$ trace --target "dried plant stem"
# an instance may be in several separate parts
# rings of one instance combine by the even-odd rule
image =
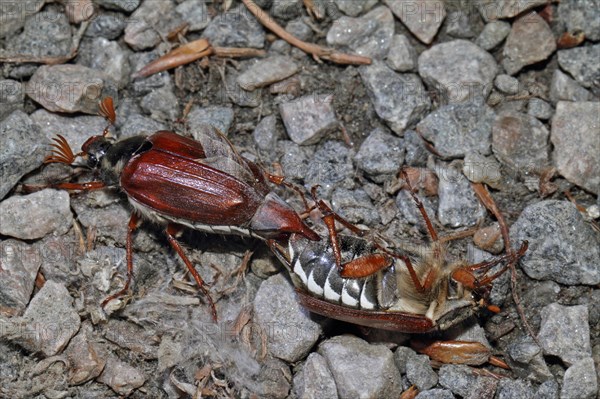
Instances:
[[[312,43],[305,42],[297,38],[286,31],[279,25],[263,10],[251,0],[241,0],[248,9],[258,20],[261,24],[270,30],[282,39],[305,52],[313,55],[316,60],[325,59],[339,64],[362,65],[367,65],[372,63],[370,58],[353,54],[347,54],[336,51],[338,50],[323,47]]]

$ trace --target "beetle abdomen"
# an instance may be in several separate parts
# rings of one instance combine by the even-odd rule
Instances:
[[[379,287],[384,275],[395,272],[393,266],[377,274],[363,278],[354,279],[342,278],[339,274],[332,249],[328,240],[317,243],[309,242],[303,238],[295,237],[289,242],[289,252],[291,260],[290,268],[305,289],[316,296],[330,302],[358,309],[371,310],[382,310],[386,308],[380,299]],[[345,261],[351,260],[365,254],[369,249],[366,240],[349,236],[341,236],[340,241],[342,249],[342,256]]]

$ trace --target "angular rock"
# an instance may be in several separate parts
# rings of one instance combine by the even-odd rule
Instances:
[[[339,125],[332,106],[333,98],[331,95],[318,95],[316,94],[302,97],[291,102],[280,104],[279,108],[281,116],[287,132],[291,140],[300,145],[308,145],[316,143]]]
[[[463,173],[471,182],[478,183],[485,183],[492,187],[498,187],[501,180],[501,170],[500,165],[494,156],[486,157],[476,152],[472,152],[465,155],[463,167]]]
[[[141,0],[95,0],[95,4],[96,3],[104,8],[111,10],[121,11],[129,13],[133,12],[140,4]]]
[[[528,10],[539,6],[547,4],[547,0],[477,0],[476,4],[482,16],[486,21],[507,18],[511,18],[523,13]]]
[[[591,93],[580,85],[573,79],[558,69],[553,74],[550,86],[550,99],[555,103],[562,100],[567,101],[572,101],[576,102],[583,101],[589,101],[592,97]]]
[[[27,114],[17,109],[6,118],[0,122],[0,199],[2,199],[17,183],[23,176],[41,165],[47,153],[49,142],[41,134],[39,126],[32,121]]]
[[[419,73],[425,82],[439,93],[445,103],[457,103],[467,101],[477,102],[487,97],[492,88],[494,79],[499,69],[493,56],[468,40],[456,40],[435,45],[421,54],[418,60]]]
[[[29,0],[18,5],[23,7],[21,8],[13,8],[9,6],[17,6],[17,4],[8,4],[0,10],[0,17],[3,23],[0,26],[0,38],[4,38],[17,32],[23,27],[26,21],[27,17],[38,13],[46,3],[43,1],[33,0]]]
[[[129,52],[116,41],[111,41],[102,37],[97,37],[80,48],[80,55],[77,63],[85,66],[101,71],[110,76],[118,83],[120,88],[124,88],[129,81],[129,76],[131,72],[129,61]]]
[[[107,360],[103,372],[96,380],[108,386],[119,395],[128,396],[136,389],[140,387],[145,383],[146,379],[142,372],[126,363],[122,362],[115,356],[110,356]]]
[[[430,100],[421,81],[416,74],[398,74],[393,71],[382,62],[373,62],[373,65],[363,66],[359,68],[361,76],[378,116],[385,120],[392,130],[399,135],[408,127],[416,122],[429,110]]]
[[[316,352],[312,352],[308,357],[301,370],[294,377],[294,392],[299,399],[317,399],[324,398],[337,399],[338,397],[335,381],[324,357]]]
[[[438,376],[433,370],[431,366],[429,357],[426,355],[414,355],[408,357],[406,364],[407,379],[421,391],[433,388],[438,383]]]
[[[385,57],[389,51],[394,31],[394,19],[392,13],[387,7],[381,6],[371,11],[360,18],[341,17],[335,20],[327,34],[327,43],[332,46],[344,46],[350,48],[357,54],[373,58],[381,59]]]
[[[388,133],[386,133],[383,129],[379,128],[372,131],[362,144],[356,154],[355,159],[357,166],[364,171],[377,182],[382,182],[396,173],[404,162],[404,155],[403,140]]]
[[[593,230],[583,219],[581,215],[574,205],[567,201],[547,200],[529,206],[522,212],[518,220],[510,227],[510,235],[514,247],[518,247],[526,239],[529,243],[529,248],[520,262],[522,268],[529,277],[539,280],[552,280],[562,284],[573,285],[581,284],[594,285],[600,283],[600,251]]]
[[[351,17],[355,17],[361,14],[372,7],[377,3],[377,0],[366,0],[362,1],[348,0],[334,0],[337,7],[341,12]]]
[[[179,101],[175,94],[173,85],[170,82],[157,89],[150,92],[143,97],[140,102],[140,107],[154,119],[164,121],[172,121],[176,119],[179,113]]]
[[[179,18],[179,14],[175,12],[175,7],[172,1],[162,1],[160,2],[143,2],[131,15],[125,28],[124,41],[133,49],[137,51],[149,49],[157,45],[161,41],[161,37],[165,37],[170,31],[174,29],[182,23],[182,19]]]
[[[436,173],[439,179],[438,191],[439,203],[437,214],[439,222],[444,225],[454,227],[469,226],[473,225],[486,214],[484,208],[480,203],[475,196],[468,180],[463,174],[454,168],[438,165],[436,168]]]
[[[104,14],[95,15],[85,32],[84,36],[93,38],[102,37],[109,40],[115,40],[121,36],[126,26],[126,21],[119,14],[113,13],[102,13]]]
[[[400,383],[400,373],[394,364],[392,352],[383,345],[371,345],[359,338],[348,335],[334,337],[319,344],[318,352],[326,359],[337,386],[340,399],[363,397],[398,397],[402,391]]]
[[[301,18],[299,18],[289,22],[285,27],[285,30],[290,33],[294,36],[301,40],[306,41],[310,41],[312,38],[313,32],[310,26],[305,23]]]
[[[120,138],[130,137],[137,135],[149,135],[157,131],[168,129],[167,125],[139,113],[134,113],[129,115],[128,115],[121,126],[120,132],[121,134]]]
[[[411,72],[416,70],[417,62],[417,54],[415,49],[405,35],[393,35],[389,52],[386,59],[386,62],[389,67],[398,72]]]
[[[499,45],[508,35],[510,33],[511,27],[510,23],[503,21],[491,21],[485,25],[482,31],[475,41],[475,43],[483,49],[488,51],[493,49]]]
[[[304,181],[305,186],[308,188],[318,184],[322,186],[318,190],[319,195],[323,198],[330,198],[334,188],[354,188],[353,178],[355,171],[352,162],[352,158],[354,154],[344,143],[337,141],[326,141],[317,149],[312,157],[303,161],[308,164],[304,173],[301,177]],[[295,164],[283,169],[287,177],[287,171],[293,168],[297,168],[302,171],[301,165]]]
[[[455,397],[450,390],[442,389],[433,389],[421,392],[417,395],[415,399],[454,399]]]
[[[487,377],[479,377],[473,374],[470,367],[463,365],[442,365],[439,370],[439,385],[452,391],[455,395],[459,395],[466,398],[484,384],[488,384],[491,378]]]
[[[444,20],[446,16],[445,2],[437,0],[385,0],[384,2],[411,32],[421,41],[426,44],[430,44],[433,40]]]
[[[66,15],[50,8],[49,10],[36,13],[26,18],[23,31],[22,33],[6,40],[0,54],[23,55],[35,58],[50,57],[64,57],[69,54],[71,48],[72,38],[70,25]],[[38,6],[35,4],[26,4],[20,3],[23,5],[13,12],[22,16],[27,13],[30,9]],[[11,11],[10,7],[11,3],[6,3],[2,11]],[[3,26],[5,15],[2,15]],[[28,2],[31,3],[40,3],[38,2]]]
[[[117,86],[114,80],[108,75],[101,71],[79,65],[69,64],[61,65],[44,65],[38,68],[27,84],[26,92],[29,97],[40,104],[49,111],[70,113],[81,112],[97,115],[99,101],[103,98],[109,97],[117,98]]]
[[[554,110],[551,105],[547,102],[541,99],[534,97],[529,100],[528,107],[528,114],[538,119],[543,120],[547,120],[551,118],[554,113]]]
[[[564,306],[557,303],[553,303],[541,309],[541,323],[539,332],[537,337],[546,355],[552,355],[560,357],[562,361],[569,365],[573,365],[580,361],[591,357],[592,352],[591,348],[588,318],[588,305]]]
[[[216,16],[210,23],[203,32],[203,36],[210,40],[212,45],[226,47],[243,47],[264,48],[265,32],[261,25],[251,13],[247,11],[244,5],[239,6],[231,9],[227,12]]]
[[[495,397],[497,399],[534,399],[536,393],[530,383],[520,380],[502,379],[499,383],[497,389]]]
[[[598,390],[598,383],[593,360],[591,357],[587,357],[580,360],[573,364],[566,370],[560,395],[560,399],[593,399],[596,397]]]
[[[42,260],[34,247],[28,245],[20,241],[10,239],[0,242],[0,260],[2,264],[2,268],[0,268],[0,280],[3,282],[0,285],[0,314],[5,314],[9,316],[14,316],[21,313],[26,307],[29,302],[34,287],[35,279],[42,262]]]
[[[519,84],[519,80],[509,75],[502,74],[497,76],[494,82],[496,88],[502,92],[506,94],[516,94],[520,91]]]
[[[546,127],[537,119],[529,115],[516,112],[508,112],[497,117],[492,128],[492,149],[497,158],[503,163],[515,169],[521,169],[527,172],[531,169],[542,168],[549,163],[549,148],[548,141],[549,133]]]
[[[309,318],[308,313],[302,309],[295,299],[294,289],[282,275],[278,274],[269,278],[262,283],[256,295],[254,302],[254,309],[255,319],[268,335],[268,350],[273,356],[289,362],[295,362],[305,357],[308,352],[316,342],[322,330],[320,326]]]
[[[596,42],[600,39],[600,2],[597,0],[562,0],[558,5],[558,17],[566,26],[568,32],[576,32],[580,31],[584,32],[586,39]]]
[[[187,0],[182,2],[175,7],[175,10],[181,17],[185,21],[189,24],[189,31],[199,31],[207,27],[211,20],[205,0]]]
[[[551,140],[554,147],[553,162],[561,175],[571,182],[599,195],[600,193],[600,142],[600,125],[597,118],[600,113],[600,104],[596,102],[568,102],[560,101],[557,105],[555,114],[552,120]]]
[[[348,220],[352,223],[362,223],[368,225],[375,225],[381,222],[379,215],[367,193],[361,189],[350,190],[343,188],[337,188],[333,193],[331,199],[333,207],[338,210],[339,214]]]
[[[65,350],[65,354],[70,362],[69,377],[69,383],[73,385],[80,385],[98,376],[103,370],[107,361],[100,353],[99,345],[92,343],[90,339],[92,334],[93,328],[87,321],[76,336],[72,338]]]
[[[232,107],[213,106],[201,107],[194,106],[187,117],[189,128],[195,138],[198,139],[196,132],[200,132],[208,126],[219,129],[218,130],[222,133],[227,136],[233,122],[234,114]]]
[[[237,77],[237,83],[245,90],[252,91],[260,87],[264,87],[287,78],[295,74],[298,70],[298,66],[291,58],[282,56],[275,56],[264,59],[261,59],[252,65],[244,72]]]
[[[594,45],[586,46],[563,50],[558,51],[558,62],[561,68],[569,73],[580,84],[584,87],[589,88],[595,87],[596,89],[600,84],[600,68],[594,66],[600,58],[600,43]]]
[[[452,104],[441,107],[431,113],[417,125],[417,131],[428,141],[433,143],[438,153],[445,158],[457,158],[464,157],[467,153],[476,151],[483,155],[490,154],[492,128],[495,118],[495,113],[490,107],[469,102],[464,104]]]
[[[264,151],[267,151],[275,148],[277,140],[280,135],[276,127],[276,118],[274,115],[270,115],[263,118],[258,124],[254,130],[253,133],[254,142],[258,148]]]
[[[508,74],[513,75],[520,71],[524,67],[545,60],[556,50],[556,40],[553,35],[551,30],[546,21],[535,12],[532,12],[519,18],[513,23],[512,28],[506,40],[503,52],[504,57],[502,64]]]
[[[10,197],[0,203],[0,234],[27,240],[37,239],[52,233],[59,235],[65,234],[71,228],[73,220],[71,211],[69,194],[65,191],[50,189],[45,189],[28,195]]]
[[[72,299],[65,287],[49,279],[31,301],[27,309],[22,317],[14,317],[8,320],[0,329],[0,333],[3,338],[15,343],[30,352],[39,353],[45,357],[53,356],[61,352],[80,328],[80,319],[72,304]]]
[[[2,79],[0,82],[0,121],[1,121],[16,110],[20,110],[23,111],[24,105],[24,87],[19,81],[8,79]]]

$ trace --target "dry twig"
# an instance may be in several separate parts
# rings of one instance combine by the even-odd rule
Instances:
[[[272,19],[269,15],[251,0],[241,0],[248,9],[258,20],[261,24],[270,30],[282,39],[306,53],[312,54],[314,59],[318,61],[322,59],[328,60],[339,64],[362,65],[367,65],[372,63],[370,58],[353,54],[347,54],[336,51],[338,50],[323,47],[315,44],[302,41],[289,33]]]

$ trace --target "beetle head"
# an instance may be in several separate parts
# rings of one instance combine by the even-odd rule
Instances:
[[[265,198],[253,217],[251,221],[250,227],[254,233],[267,239],[277,239],[295,233],[299,234],[313,241],[320,241],[320,236],[305,224],[295,210],[274,193],[269,193]]]
[[[82,155],[87,158],[87,166],[93,169],[100,166],[101,162],[107,151],[113,144],[113,140],[105,136],[105,135],[91,136],[82,146]]]

